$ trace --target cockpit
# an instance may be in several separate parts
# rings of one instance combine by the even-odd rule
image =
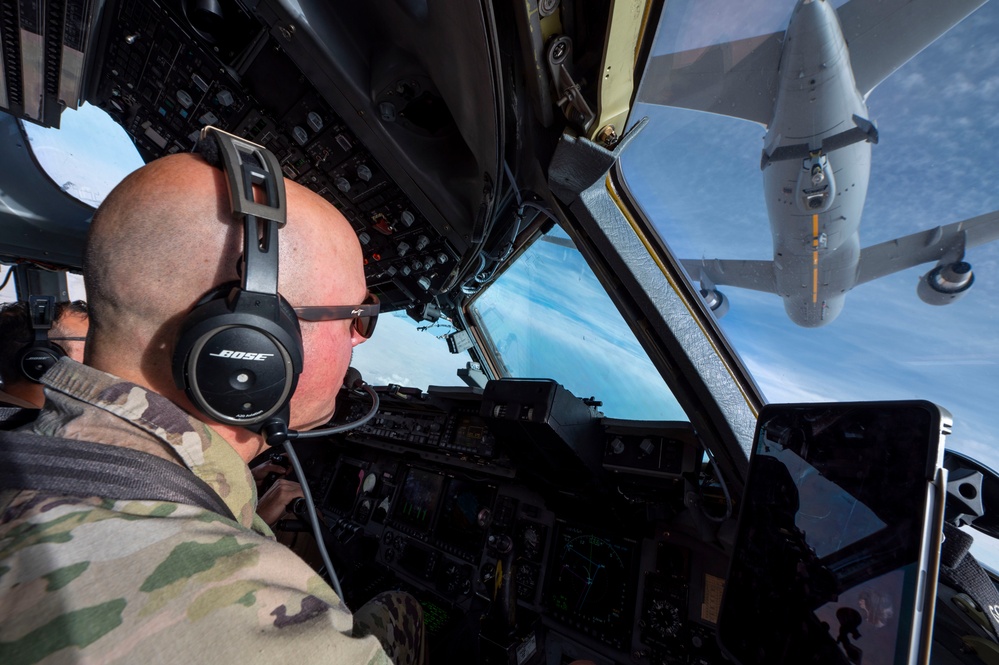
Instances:
[[[285,176],[327,199],[347,218],[362,248],[365,281],[382,306],[380,329],[351,362],[379,397],[374,415],[368,394],[340,387],[335,425],[364,424],[297,447],[326,544],[350,608],[391,588],[412,592],[424,609],[432,662],[699,664],[732,662],[717,638],[726,586],[736,549],[760,414],[767,404],[925,399],[946,407],[955,419],[939,464],[953,480],[946,518],[976,536],[976,554],[999,533],[994,428],[988,422],[996,392],[986,269],[972,292],[971,263],[986,268],[999,260],[999,200],[992,187],[934,186],[930,155],[904,160],[890,138],[903,135],[904,152],[959,136],[975,172],[987,171],[999,134],[982,120],[914,118],[897,100],[930,96],[918,84],[962,40],[999,67],[994,38],[999,6],[970,0],[924,20],[931,28],[881,51],[865,0],[830,3],[856,98],[824,97],[823,77],[786,76],[796,3],[751,3],[736,17],[714,3],[527,0],[523,3],[397,0],[331,4],[306,0],[93,0],[4,4],[0,33],[0,259],[17,279],[3,293],[11,300],[38,293],[85,298],[78,276],[88,224],[108,185],[53,175],[39,147],[89,113],[115,123],[143,162],[192,149],[203,127],[214,126],[271,150]],[[983,613],[941,586],[932,663],[992,662],[996,638]],[[324,570],[304,505],[274,527],[279,539],[317,569]],[[884,7],[884,23],[923,20],[930,2],[915,1],[912,17],[894,0]],[[996,102],[993,70],[981,99],[960,98],[964,109]],[[916,221],[916,194],[945,190]],[[72,147],[50,147],[56,162],[77,159]],[[846,646],[833,662],[860,662]],[[822,124],[801,109],[822,104]]]

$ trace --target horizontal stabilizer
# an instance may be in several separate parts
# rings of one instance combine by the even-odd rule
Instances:
[[[637,97],[638,102],[679,107],[745,119],[767,126],[773,118],[778,86],[778,67],[783,46],[784,32],[779,32],[651,57]],[[848,48],[857,88],[864,97],[880,82],[983,4],[987,0],[850,0],[836,10]]]
[[[930,262],[954,262],[963,260],[965,249],[994,241],[999,239],[999,210],[980,216],[919,232],[862,249],[859,262],[857,283],[861,284],[887,275]]]
[[[826,155],[836,150],[864,141],[877,144],[879,139],[878,131],[871,121],[853,114],[853,120],[856,126],[848,130],[826,138],[822,142],[820,153]],[[772,153],[768,154],[764,151],[761,163],[761,170],[765,169],[770,163],[775,162],[798,159],[803,160],[808,158],[813,154],[808,143],[778,146]]]

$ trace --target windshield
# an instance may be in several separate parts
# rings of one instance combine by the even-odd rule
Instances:
[[[651,57],[631,123],[648,116],[649,124],[621,158],[627,184],[651,223],[716,310],[719,323],[770,402],[930,399],[952,412],[955,424],[947,445],[999,469],[999,438],[992,416],[999,399],[994,332],[999,324],[999,242],[999,219],[991,216],[974,229],[945,226],[999,210],[995,156],[999,147],[999,43],[999,3],[988,3],[886,78],[864,100],[862,90],[821,97],[837,83],[821,74],[795,83],[807,97],[802,103],[770,104],[772,90],[749,88],[761,75],[760,63],[781,40],[768,41],[767,35],[786,28],[795,2],[748,2],[740,13],[715,12],[717,2],[668,2],[653,51],[654,57],[742,39],[731,48],[686,52],[670,59]],[[741,54],[752,61],[737,79],[720,80],[707,92],[692,89],[706,74],[737,62]],[[876,81],[878,71],[874,62],[853,62],[859,87]],[[858,36],[850,55],[861,59],[869,53]],[[922,252],[923,262],[905,268],[905,255]],[[827,55],[823,67],[830,72],[836,55]],[[833,110],[807,115],[824,102]],[[951,271],[930,273],[940,263]],[[973,282],[963,264],[974,266]],[[926,273],[935,284],[919,284]],[[869,151],[869,179],[863,165]],[[768,134],[767,125],[785,128]],[[844,120],[838,127],[829,113]]]
[[[635,419],[689,420],[590,268],[566,234],[556,226],[532,245],[476,299],[470,309],[475,323],[495,354],[503,376],[554,379],[579,398],[593,397],[602,404],[601,411],[609,417]]]
[[[431,386],[455,386],[466,385],[457,373],[471,361],[468,352],[454,354],[450,352],[443,335],[454,332],[454,328],[443,318],[436,323],[416,322],[403,311],[380,314],[375,334],[368,340],[354,349],[351,365],[360,372],[365,381],[371,385],[395,385],[425,389]]]

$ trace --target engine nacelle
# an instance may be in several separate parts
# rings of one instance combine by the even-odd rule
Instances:
[[[709,308],[715,315],[719,319],[723,317],[729,310],[729,301],[725,295],[720,291],[716,289],[711,289],[701,288],[699,291],[705,302]]]
[[[963,260],[951,264],[939,265],[921,277],[917,289],[917,294],[922,301],[928,304],[938,306],[950,304],[964,296],[973,284],[974,278],[971,265]]]

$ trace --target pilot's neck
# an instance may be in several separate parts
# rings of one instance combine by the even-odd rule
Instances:
[[[42,385],[25,380],[4,385],[0,390],[8,395],[31,405],[35,408],[40,408],[44,405],[45,399]]]

